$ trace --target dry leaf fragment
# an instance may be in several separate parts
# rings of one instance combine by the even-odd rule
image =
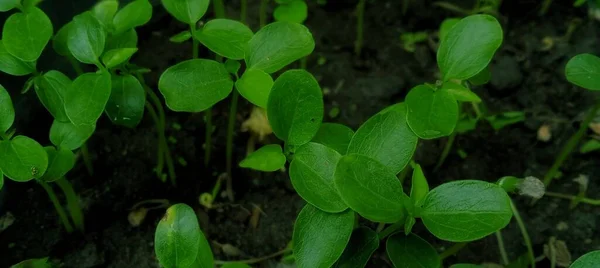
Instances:
[[[254,136],[258,137],[258,141],[263,141],[265,137],[273,133],[273,131],[268,120],[267,113],[265,109],[258,107],[254,107],[248,119],[242,123],[241,128],[241,132],[250,132]]]
[[[550,125],[544,124],[538,129],[537,136],[538,140],[545,142],[547,142],[551,140],[552,136],[551,128]]]
[[[134,227],[137,227],[141,225],[141,224],[144,220],[147,214],[148,211],[149,210],[143,207],[141,207],[139,208],[134,210],[129,213],[128,218],[129,223]]]

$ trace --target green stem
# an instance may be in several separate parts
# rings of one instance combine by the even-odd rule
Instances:
[[[68,59],[73,68],[78,76],[83,74],[84,72],[81,66],[81,65],[74,57],[70,56],[69,55]]]
[[[548,12],[549,8],[551,5],[553,1],[554,0],[545,0],[542,5],[541,10],[540,8],[539,14],[540,16],[544,15]]]
[[[285,248],[287,249],[284,249],[266,256],[262,257],[245,260],[233,261],[227,261],[215,260],[214,264],[221,265],[234,263],[253,264],[259,263],[273,258],[274,258],[278,256],[283,255],[292,251],[293,250],[289,248]]]
[[[76,228],[82,232],[84,231],[84,218],[82,210],[80,205],[79,198],[73,188],[71,184],[64,177],[56,181],[57,184],[61,189],[65,195],[67,203],[67,208],[69,211],[72,220]]]
[[[247,16],[247,0],[241,0],[241,6],[240,17],[240,21],[245,24],[247,24],[246,20]]]
[[[511,199],[510,203],[513,214],[516,221],[523,236],[524,241],[527,248],[531,266],[533,268],[535,268],[535,258],[532,246],[531,240],[528,233],[525,225],[513,201]]]
[[[259,11],[259,14],[260,28],[263,28],[267,23],[267,10],[268,4],[270,0],[261,0]]]
[[[411,164],[408,164],[400,173],[398,176],[398,180],[399,179],[401,184],[403,184],[406,179],[411,171],[412,171],[412,167]]]
[[[453,4],[446,2],[434,2],[433,5],[436,6],[441,7],[450,11],[452,11],[465,16],[469,15],[473,12],[472,11],[462,8],[459,7]]]
[[[232,185],[232,179],[233,143],[233,139],[237,110],[239,94],[238,94],[237,90],[233,90],[230,107],[228,123],[227,139],[226,150],[226,171],[228,175],[227,177],[226,190],[230,200],[232,203],[234,200]]]
[[[61,205],[57,198],[57,197],[54,191],[46,182],[39,180],[38,181],[38,182],[44,189],[47,193],[49,198],[53,204],[65,228],[68,233],[72,233],[73,232],[73,228],[68,218],[64,209]]]
[[[584,120],[577,131],[567,142],[560,152],[554,163],[550,169],[544,177],[543,181],[546,187],[547,188],[556,176],[561,166],[572,152],[586,132],[588,126],[594,118],[596,114],[600,108],[600,103],[598,103],[589,111]]]
[[[196,38],[192,38],[192,57],[193,59],[197,59],[199,54],[199,42]],[[195,29],[193,28],[191,28],[192,35],[195,31]]]
[[[441,253],[440,254],[439,256],[441,260],[443,260],[447,258],[456,254],[468,244],[467,242],[461,242],[455,244]]]
[[[450,152],[456,137],[456,132],[453,132],[449,137],[446,143],[438,161],[436,165],[433,170],[433,172],[437,172],[439,169],[443,164],[448,156]]]
[[[366,0],[359,0],[359,2],[356,8],[357,21],[356,30],[356,36],[355,47],[354,51],[357,56],[360,56],[362,51],[364,34],[364,15]]]
[[[206,123],[205,134],[205,154],[204,163],[206,167],[208,167],[210,163],[211,154],[213,125],[212,124],[212,108],[208,108],[205,112],[205,119]]]
[[[93,165],[92,162],[87,145],[87,143],[84,143],[80,148],[81,155],[89,175],[93,175],[94,173]]]
[[[379,231],[379,235],[378,235],[381,241],[382,240],[386,238],[386,237],[400,230],[404,227],[404,219],[401,220],[387,227],[380,232]]]
[[[224,18],[226,17],[224,5],[222,0],[213,0],[213,5],[216,19],[217,18]]]
[[[566,199],[571,201],[577,199],[579,203],[584,203],[596,206],[600,206],[600,200],[598,199],[592,199],[585,197],[579,199],[578,196],[569,195],[560,193],[550,192],[545,192],[544,196]]]
[[[308,56],[307,57],[303,57],[300,61],[300,65],[301,69],[305,69],[307,68],[307,64]]]
[[[165,164],[164,157],[165,153],[163,152],[164,146],[162,146],[162,139],[163,133],[160,126],[161,125],[160,120],[157,114],[155,109],[151,103],[147,101],[145,105],[150,115],[153,119],[155,123],[157,132],[158,132],[158,136],[159,142],[157,146],[157,163],[155,172],[156,172],[158,178],[162,180],[163,176],[162,172],[164,167],[164,162]]]
[[[495,232],[496,237],[498,242],[498,245],[503,264],[503,265],[507,265],[509,264],[509,260],[505,247],[502,235],[500,230]]]

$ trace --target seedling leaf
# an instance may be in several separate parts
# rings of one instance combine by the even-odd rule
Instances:
[[[24,182],[37,178],[41,178],[48,166],[48,156],[42,146],[34,140],[25,136],[18,136],[10,140],[0,141],[0,168],[3,172],[5,176],[15,181]]]
[[[271,172],[279,170],[284,167],[286,162],[286,158],[282,151],[281,145],[275,144],[263,146],[263,147],[247,156],[247,157],[239,163],[240,167],[253,169],[267,172]]]
[[[459,84],[457,84],[453,82],[447,81],[449,82],[444,82],[441,89],[440,90],[446,91],[451,95],[453,96],[456,101],[467,102],[480,103],[482,100],[473,92],[469,89]]]
[[[470,180],[464,180],[447,183],[433,189],[426,197],[420,215],[425,226],[431,233],[440,239],[455,242],[465,242],[480,239],[503,228],[509,223],[512,216],[509,197],[505,191],[498,185],[482,181]]]
[[[319,143],[337,151],[340,155],[345,155],[347,151],[352,138],[354,135],[354,131],[345,125],[333,123],[323,123],[319,129],[316,135],[313,137],[312,142]]]
[[[369,228],[365,227],[359,227],[353,231],[349,242],[342,255],[333,267],[336,268],[364,268],[374,252],[379,246],[379,238],[376,232]]]
[[[130,29],[121,34],[108,36],[105,47],[105,51],[110,51],[116,49],[133,48],[137,48],[138,38],[137,33],[134,29]]]
[[[71,89],[65,94],[65,106],[66,114],[74,125],[95,125],[96,122],[102,114],[111,94],[111,77],[109,73],[105,72],[100,74],[92,73],[87,73],[78,77],[73,81]]]
[[[0,12],[4,12],[9,11],[19,6],[20,2],[20,0],[4,0],[0,1]]]
[[[485,68],[477,74],[469,79],[468,81],[473,85],[477,86],[486,84],[490,81],[491,77],[491,72],[488,65],[487,67]]]
[[[565,71],[566,76],[568,81],[578,86],[585,88],[589,90],[600,90],[600,58],[594,55],[588,54],[581,54],[576,56],[569,60],[566,66]]]
[[[48,259],[47,257],[45,258],[33,259],[29,259],[16,264],[11,266],[10,268],[51,268],[52,266],[49,262],[48,264]]]
[[[439,39],[440,41],[444,40],[448,33],[461,19],[459,18],[447,18],[441,23],[439,33]]]
[[[208,7],[210,3],[210,0],[163,0],[161,1],[168,13],[169,13],[178,20],[189,25],[193,25],[199,21],[203,17],[207,11]]]
[[[113,34],[119,34],[136,27],[141,26],[149,22],[152,16],[152,7],[151,3],[147,0],[134,0],[125,6],[117,12],[113,19],[112,23],[115,29]]]
[[[2,34],[2,38],[5,48],[10,54],[23,61],[28,62],[36,61],[40,56],[45,47],[53,35],[53,28],[52,23],[46,14],[38,8],[34,7],[24,13],[16,13],[11,15],[5,22]]]
[[[73,56],[82,63],[99,65],[99,59],[103,52],[105,47],[106,37],[106,31],[97,18],[89,11],[88,11],[74,17],[73,21],[73,25],[69,27],[68,42],[68,48]]]
[[[65,148],[71,150],[75,150],[81,147],[91,136],[95,130],[95,125],[83,125],[77,126],[69,122],[65,123],[61,122],[55,120],[52,125],[50,131],[50,142],[58,148]]]
[[[105,28],[109,30],[113,28],[113,19],[118,10],[119,6],[119,2],[116,0],[104,0],[97,3],[91,10],[94,15]]]
[[[293,0],[283,4],[279,4],[275,9],[273,15],[276,21],[282,21],[294,23],[303,23],[306,19],[308,15],[308,8],[306,2],[303,0]]]
[[[30,62],[25,62],[14,56],[9,53],[6,49],[2,40],[0,40],[0,71],[1,71],[10,75],[17,76],[22,76],[30,74],[35,71],[36,67],[36,61]]]
[[[242,23],[234,20],[224,19],[213,19],[205,24],[202,29],[194,33],[194,37],[205,46],[215,53],[226,58],[237,60],[242,60],[244,57],[245,49],[253,35],[252,31],[249,27]]]
[[[57,149],[51,146],[49,146],[44,148],[48,156],[48,167],[46,172],[41,179],[47,182],[52,182],[58,180],[62,178],[74,167],[75,163],[75,156],[71,150],[64,148]]]
[[[246,70],[240,79],[236,81],[235,86],[239,93],[246,99],[255,105],[263,108],[267,108],[268,98],[274,83],[272,77],[268,74],[261,70],[252,68],[247,70]]]
[[[350,210],[335,214],[324,212],[308,203],[302,210],[299,215],[294,226],[293,241],[293,246],[296,263],[299,268],[322,268],[331,267],[338,259],[342,254],[351,237],[354,224],[355,217],[354,213]]]
[[[230,74],[237,75],[238,72],[241,67],[241,63],[239,61],[235,60],[227,59],[224,64],[224,65],[226,69]],[[250,70],[246,70],[247,73]],[[272,79],[271,77],[271,81],[272,83]],[[270,92],[270,87],[269,90]]]
[[[600,141],[596,140],[589,140],[582,145],[580,149],[580,153],[584,154],[587,153],[594,151],[600,150]]]
[[[410,216],[407,216],[404,225],[404,233],[406,234],[410,234],[412,231],[412,229],[416,223],[416,219],[412,216],[408,215]]]
[[[69,122],[65,109],[64,97],[70,90],[72,86],[72,81],[65,75],[59,71],[51,70],[43,75],[35,78],[34,85],[37,96],[42,103],[55,119],[61,122]]]
[[[117,49],[113,49],[106,52],[104,54],[102,57],[102,61],[104,64],[106,68],[112,68],[117,66],[123,63],[128,61],[134,53],[135,53],[139,50],[136,48],[121,48]]]
[[[388,238],[386,242],[386,248],[387,254],[394,267],[412,267],[433,268],[437,268],[441,267],[441,261],[435,249],[426,241],[414,234],[410,234],[406,235],[401,233],[396,233]]]
[[[177,43],[182,43],[192,38],[192,35],[190,31],[189,30],[185,30],[169,38],[171,39],[168,39],[172,42]]]
[[[420,165],[416,164],[413,169],[410,197],[414,205],[419,207],[429,192],[429,186],[426,178]]]
[[[406,104],[408,108],[407,117],[408,124],[415,134],[422,139],[433,139],[449,135],[453,132],[458,120],[459,111],[457,102],[451,94],[444,90],[439,90],[435,91],[430,87],[426,85],[419,85],[410,90],[406,98]]]
[[[10,129],[14,122],[15,117],[15,113],[12,101],[10,95],[2,85],[0,85],[0,134],[3,134]]]
[[[302,198],[314,206],[326,212],[333,213],[341,212],[349,208],[340,197],[334,183],[334,175],[338,161],[342,157],[339,153],[332,149],[321,144],[310,142],[297,149],[290,165],[289,175],[294,188]]]
[[[121,125],[126,127],[133,128],[137,126],[143,117],[146,100],[146,94],[143,87],[136,77],[129,75],[125,75],[121,76],[117,75],[111,75],[112,79],[111,84],[112,88],[110,96],[105,108],[105,111],[107,115],[114,124]]]
[[[491,124],[491,125],[495,130],[499,130],[509,125],[515,124],[521,122],[525,121],[525,116],[524,112],[517,111],[514,111],[510,112],[506,112],[496,115],[488,116],[484,118]]]
[[[62,56],[69,57],[72,55],[69,49],[68,44],[69,36],[72,26],[73,28],[74,23],[75,22],[71,21],[61,27],[53,38],[53,48],[58,54]]]
[[[598,251],[593,251],[585,254],[576,260],[571,264],[570,268],[592,268],[597,267],[600,262],[600,251],[596,250]]]

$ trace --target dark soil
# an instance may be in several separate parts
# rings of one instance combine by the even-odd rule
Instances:
[[[203,166],[204,121],[202,114],[167,113],[168,134],[178,141],[170,146],[175,158],[184,157],[188,166],[177,165],[178,187],[160,182],[153,173],[156,155],[156,129],[148,117],[134,130],[116,127],[103,118],[89,144],[94,161],[95,175],[88,176],[81,164],[68,177],[80,195],[84,207],[86,230],[84,234],[68,234],[62,229],[55,212],[44,191],[34,183],[22,184],[7,182],[0,205],[0,214],[9,211],[17,218],[14,224],[0,235],[0,267],[7,267],[24,259],[49,256],[65,267],[158,267],[153,251],[154,229],[163,211],[151,211],[140,227],[131,227],[127,219],[130,208],[136,203],[148,199],[168,199],[173,203],[184,202],[196,208],[204,231],[214,246],[216,258],[222,260],[244,259],[266,255],[283,249],[290,242],[295,217],[305,203],[294,192],[285,173],[279,172],[266,174],[236,169],[233,176],[236,201],[230,204],[225,197],[217,200],[219,208],[207,211],[198,204],[198,195],[211,190],[216,179],[225,169],[225,137],[229,104],[226,100],[216,106],[213,113],[216,127],[210,169]],[[440,171],[431,172],[447,139],[420,142],[415,159],[423,166],[432,187],[456,179],[476,179],[494,181],[505,175],[543,177],[564,143],[577,128],[585,112],[599,96],[566,83],[563,73],[565,62],[577,53],[587,52],[600,54],[598,23],[588,19],[584,8],[574,9],[569,1],[557,1],[545,17],[537,17],[538,1],[506,1],[500,10],[505,36],[504,44],[491,65],[493,79],[490,84],[474,89],[483,98],[488,112],[523,111],[527,113],[527,121],[496,131],[482,122],[476,130],[457,137],[454,147]],[[388,105],[401,101],[411,87],[424,82],[434,82],[438,76],[434,48],[436,30],[444,18],[458,15],[433,7],[429,1],[413,1],[406,15],[401,14],[401,0],[378,1],[367,4],[365,24],[365,46],[361,57],[354,56],[353,49],[355,30],[354,1],[330,0],[326,7],[311,3],[308,25],[318,44],[308,63],[308,69],[315,75],[326,92],[326,113],[334,107],[341,109],[338,116],[326,120],[346,124],[355,129],[368,118]],[[570,211],[568,201],[546,197],[531,207],[529,199],[516,197],[515,201],[527,226],[537,256],[543,255],[543,246],[552,237],[565,241],[574,259],[588,251],[600,248],[597,227],[599,208],[583,204]],[[172,44],[167,39],[184,28],[157,5],[152,23],[140,29],[140,51],[133,62],[153,70],[146,78],[151,87],[155,87],[159,76],[167,67],[192,56],[190,44]],[[590,177],[589,193],[593,197],[600,189],[596,177],[600,172],[598,153],[585,155],[575,154],[564,164],[562,178],[551,185],[550,191],[576,194],[579,186],[571,179],[584,174]],[[50,117],[36,101],[33,92],[17,97],[18,129],[47,145]],[[501,263],[496,238],[491,236],[468,245],[455,256],[446,259],[445,266],[458,262]],[[510,260],[514,260],[526,252],[518,226],[513,222],[502,232]],[[417,44],[414,53],[403,50],[399,37],[402,32],[428,31],[433,41]],[[235,163],[244,157],[249,134],[236,132]],[[436,240],[418,224],[414,229],[441,251],[453,244]],[[538,141],[536,134],[541,124],[551,124],[553,139],[549,142]],[[252,108],[248,103],[242,102],[237,113],[237,130]],[[383,267],[389,265],[381,248],[370,262],[370,267]],[[21,79],[6,80],[2,75],[4,85],[15,97],[20,89]],[[249,16],[252,27],[256,29],[258,1],[250,1]],[[217,245],[230,244],[240,250],[239,256],[226,256]],[[263,212],[256,228],[250,224],[250,214],[258,206]],[[579,23],[570,38],[563,38],[570,24],[578,19]],[[232,1],[227,14],[237,17],[238,1]],[[544,37],[553,37],[555,41],[551,48],[544,50]],[[455,150],[462,149],[467,154],[463,160]],[[263,265],[274,268],[279,258]],[[172,127],[173,122],[183,126],[180,131]],[[317,64],[319,57],[326,59],[324,65]],[[550,266],[543,260],[539,267]],[[67,66],[60,70],[70,73]]]

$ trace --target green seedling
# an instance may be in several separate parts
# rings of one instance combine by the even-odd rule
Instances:
[[[47,258],[32,259],[26,260],[11,266],[10,268],[50,268],[54,266],[49,262],[49,258],[45,257]]]
[[[429,36],[427,32],[409,32],[401,34],[400,39],[402,43],[403,49],[411,53],[416,51],[416,44],[421,43],[427,41]]]
[[[273,14],[275,21],[283,21],[297,23],[302,24],[307,19],[308,13],[308,7],[305,0],[274,0],[277,4]]]
[[[586,254],[582,256],[576,260],[571,264],[570,268],[588,268],[597,267],[600,263],[600,251],[594,251]]]
[[[364,40],[364,20],[365,12],[366,0],[359,0],[359,1],[356,7],[356,15],[357,19],[356,30],[356,39],[354,45],[354,53],[358,56],[360,56],[362,51]]]

